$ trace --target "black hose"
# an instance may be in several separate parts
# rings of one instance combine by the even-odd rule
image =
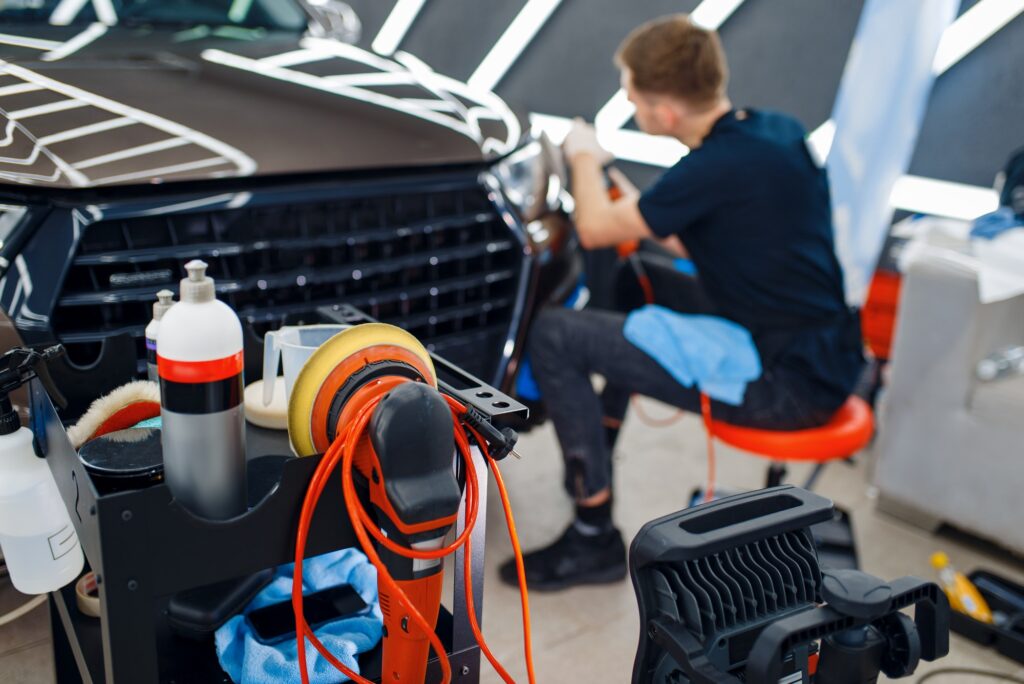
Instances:
[[[916,680],[916,684],[923,684],[933,678],[948,675],[960,675],[976,677],[983,677],[996,680],[1018,684],[1024,684],[1024,678],[1018,677],[1011,674],[988,670],[984,670],[972,668],[950,667],[935,670],[920,677]]]

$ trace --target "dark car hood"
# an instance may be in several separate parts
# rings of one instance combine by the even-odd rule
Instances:
[[[519,136],[519,121],[493,93],[473,93],[466,85],[433,72],[409,58],[404,65],[335,41],[304,37],[291,33],[212,35],[204,29],[180,31],[93,26],[55,27],[0,24],[0,182],[69,188],[247,176],[390,168],[478,162],[507,151]]]

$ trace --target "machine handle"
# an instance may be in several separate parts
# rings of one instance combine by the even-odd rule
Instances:
[[[780,679],[784,658],[796,646],[819,640],[834,634],[882,621],[889,616],[911,606],[915,607],[915,623],[921,642],[921,659],[931,662],[948,654],[949,638],[949,605],[944,593],[936,584],[911,577],[905,577],[890,583],[892,598],[889,604],[868,617],[857,618],[843,613],[828,605],[791,616],[768,626],[757,639],[747,661],[746,680],[749,684],[775,684]]]

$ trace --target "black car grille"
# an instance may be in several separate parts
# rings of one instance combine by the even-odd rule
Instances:
[[[105,220],[87,226],[60,294],[52,321],[58,338],[67,347],[69,362],[82,368],[96,361],[106,337],[126,333],[136,338],[139,359],[144,359],[144,329],[149,320],[156,291],[168,285],[177,292],[177,281],[184,276],[183,264],[192,257],[206,260],[219,294],[258,335],[282,325],[310,322],[316,306],[349,302],[373,317],[406,328],[436,352],[482,378],[493,380],[515,309],[522,254],[518,241],[479,186],[432,188],[345,199]]]

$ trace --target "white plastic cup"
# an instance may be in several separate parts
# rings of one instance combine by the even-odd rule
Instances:
[[[343,324],[320,324],[322,325],[285,326],[275,331],[267,332],[264,337],[263,388],[263,405],[270,405],[273,398],[275,382],[266,380],[276,378],[283,359],[286,394],[286,402],[289,398],[295,381],[304,364],[316,349],[332,337],[351,326]]]

